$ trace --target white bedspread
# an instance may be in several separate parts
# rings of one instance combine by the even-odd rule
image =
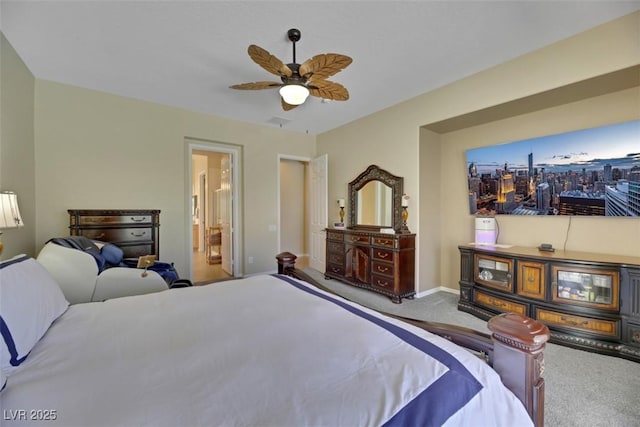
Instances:
[[[86,426],[345,426],[410,425],[523,426],[531,423],[522,405],[501,383],[496,373],[471,354],[445,340],[311,288],[293,279],[259,275],[246,279],[72,306],[57,320],[21,366],[10,375],[6,389],[0,394],[3,426],[47,425]],[[54,420],[36,422],[38,411],[52,411]]]

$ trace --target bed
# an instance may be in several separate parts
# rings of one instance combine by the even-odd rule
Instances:
[[[295,256],[285,253],[278,255],[278,274],[256,276],[214,284],[68,306],[57,285],[34,259],[20,256],[0,265],[0,331],[2,338],[1,410],[3,426],[45,425],[50,426],[256,426],[501,425],[508,426],[541,425],[544,384],[541,376],[544,344],[549,331],[539,323],[513,314],[491,319],[492,338],[466,329],[399,318],[379,313],[333,294],[294,268]],[[456,342],[485,355],[494,368]]]

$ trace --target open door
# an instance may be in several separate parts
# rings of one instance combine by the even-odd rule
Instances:
[[[233,195],[231,190],[233,187],[233,177],[232,163],[230,160],[230,155],[222,156],[221,163],[221,170],[220,203],[219,209],[220,216],[221,238],[221,261],[223,271],[232,276],[234,275],[234,268],[232,244],[233,240]]]
[[[203,172],[199,174],[198,180],[199,182],[198,189],[198,235],[193,237],[198,239],[198,247],[200,252],[204,252],[206,244],[205,241],[205,237],[207,226],[207,222],[206,218],[208,214],[209,199],[207,196],[207,174]]]
[[[328,172],[328,156],[326,154],[310,161],[309,164],[310,177],[309,181],[310,189],[309,193],[310,197],[309,204],[310,213],[309,236],[310,247],[309,260],[309,266],[318,271],[325,272],[325,255],[326,234],[325,230],[328,225],[328,184],[327,180]]]

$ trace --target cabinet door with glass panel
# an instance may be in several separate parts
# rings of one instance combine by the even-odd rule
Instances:
[[[584,268],[568,265],[552,265],[552,298],[554,302],[574,303],[578,305],[595,307],[600,309],[619,310],[619,275],[618,271],[603,269]]]
[[[474,282],[505,291],[513,292],[513,260],[509,258],[505,258],[476,253],[474,257]]]

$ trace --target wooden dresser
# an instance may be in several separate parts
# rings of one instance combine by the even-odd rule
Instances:
[[[90,239],[113,243],[123,250],[125,258],[134,258],[144,255],[155,255],[159,258],[159,218],[160,210],[145,210],[133,209],[111,210],[82,210],[72,209],[68,211],[70,218],[70,235],[81,235]]]
[[[326,277],[336,279],[348,284],[363,288],[389,296],[396,303],[401,303],[401,298],[413,298],[415,294],[414,276],[415,272],[415,234],[386,234],[375,232],[356,230],[327,229],[326,250]]]
[[[535,248],[519,247],[501,248],[497,247],[464,245],[459,247],[461,260],[459,309],[485,319],[504,312],[515,312],[535,319],[547,325],[551,332],[551,341],[557,343],[605,354],[617,356],[640,362],[640,257],[603,254],[558,250],[554,252],[542,252]]]

